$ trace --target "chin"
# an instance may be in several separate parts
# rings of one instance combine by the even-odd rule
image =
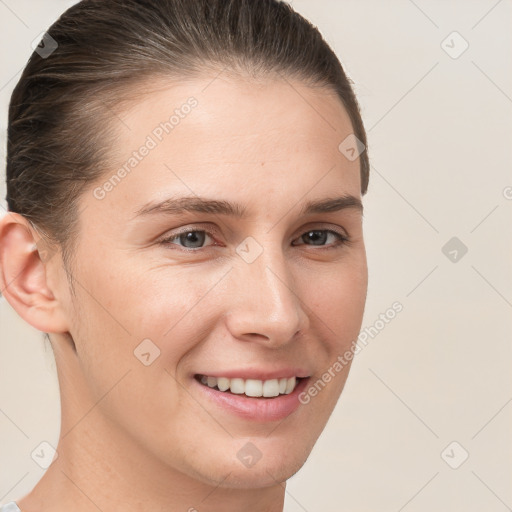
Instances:
[[[232,464],[226,468],[227,472],[222,475],[216,480],[217,484],[222,482],[220,487],[236,489],[255,489],[275,486],[284,484],[290,478],[299,471],[304,464],[306,460],[302,458],[295,460],[283,457],[282,460],[270,463],[259,462],[251,468],[240,467]]]
[[[196,476],[206,483],[218,485],[225,488],[242,489],[254,489],[274,486],[282,484],[300,470],[306,461],[314,445],[314,441],[299,443],[297,437],[288,440],[257,437],[235,439],[232,449],[222,449],[210,451],[208,459],[202,468],[196,468]],[[227,456],[230,452],[237,455],[233,456]]]

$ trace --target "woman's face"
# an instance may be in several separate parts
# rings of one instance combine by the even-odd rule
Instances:
[[[353,131],[347,114],[334,93],[279,79],[258,83],[219,75],[147,93],[111,120],[115,135],[112,165],[100,180],[83,193],[79,207],[81,224],[73,272],[76,300],[63,304],[76,347],[77,374],[65,385],[80,388],[73,400],[63,398],[63,416],[79,396],[85,412],[92,403],[95,411],[72,428],[75,435],[101,429],[103,438],[122,439],[165,468],[207,482],[236,487],[267,486],[290,477],[305,461],[333,409],[347,378],[349,364],[333,372],[333,364],[349,349],[361,326],[367,287],[367,270],[362,226],[359,159],[347,158],[338,147]],[[304,405],[299,398],[330,369],[332,378]]]

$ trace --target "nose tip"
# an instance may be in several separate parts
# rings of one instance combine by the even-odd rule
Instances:
[[[282,264],[279,268],[279,273],[268,265],[263,263],[252,267],[244,272],[242,281],[244,286],[240,287],[238,276],[233,276],[235,282],[238,282],[235,303],[230,309],[227,319],[228,329],[236,339],[255,342],[276,348],[291,342],[297,338],[300,332],[306,329],[308,322],[308,318],[303,308],[303,304],[292,285],[294,280],[289,271]]]

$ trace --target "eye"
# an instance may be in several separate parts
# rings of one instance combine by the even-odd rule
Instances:
[[[160,241],[160,243],[164,244],[181,245],[187,249],[201,249],[207,238],[211,238],[210,233],[204,230],[188,230],[190,231],[185,231],[179,234],[175,234]],[[177,240],[179,244],[175,243]]]
[[[308,245],[324,247],[328,249],[349,244],[350,240],[348,236],[333,230],[323,229],[316,229],[305,232],[296,240],[300,240],[304,243],[292,243],[293,246],[302,245]],[[159,243],[165,245],[177,245],[192,251],[202,249],[208,238],[213,239],[213,233],[206,230],[188,230],[180,233],[176,233],[161,240]],[[334,238],[334,242],[328,243],[330,238]]]
[[[332,230],[318,229],[313,230],[309,230],[296,240],[302,240],[305,244],[293,244],[296,245],[304,245],[323,246],[327,246],[330,248],[349,243],[349,238],[345,235],[336,231]],[[330,236],[335,238],[335,243],[333,244],[326,243]],[[312,242],[311,244],[308,242]]]

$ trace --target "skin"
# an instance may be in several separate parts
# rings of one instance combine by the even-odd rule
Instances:
[[[213,81],[211,75],[181,84],[166,82],[125,107],[111,126],[116,136],[106,177],[83,192],[80,201],[80,230],[72,273],[76,297],[72,294],[59,250],[44,258],[32,246],[39,237],[22,216],[10,212],[0,222],[0,283],[5,297],[23,319],[41,331],[51,333],[60,384],[62,418],[57,457],[33,491],[17,502],[23,511],[151,510],[156,511],[282,511],[285,481],[303,465],[342,392],[350,368],[349,364],[315,397],[282,421],[250,422],[221,409],[198,392],[193,374],[258,366],[270,370],[287,366],[304,368],[314,381],[350,347],[360,331],[367,289],[367,267],[362,226],[362,212],[355,208],[306,216],[299,213],[305,201],[351,195],[361,200],[359,160],[349,161],[337,147],[353,131],[347,114],[334,92],[277,77],[258,81],[220,75]],[[102,200],[95,198],[92,190],[111,176],[156,127],[192,95],[199,105]],[[241,203],[248,211],[247,219],[202,213],[133,217],[147,203],[185,194]],[[165,245],[159,241],[181,229],[210,231],[201,247],[176,238]],[[147,367],[134,356],[134,350],[147,337],[160,349],[160,355]],[[252,263],[245,262],[235,250],[248,237],[255,239],[263,251]],[[351,243],[342,245],[334,234],[316,246],[304,234],[311,230],[336,230],[349,236]],[[263,457],[251,468],[243,466],[236,454],[248,441],[255,445]]]

